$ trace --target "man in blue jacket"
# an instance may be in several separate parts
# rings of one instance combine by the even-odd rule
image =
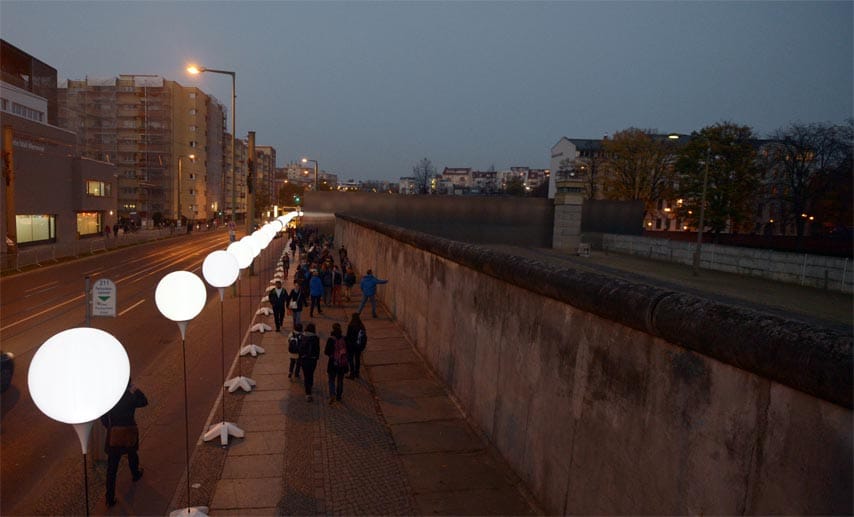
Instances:
[[[362,311],[367,301],[370,300],[372,308],[372,314],[373,318],[377,318],[375,294],[376,294],[376,286],[380,284],[384,284],[389,281],[376,278],[372,273],[372,270],[368,269],[366,274],[362,279],[360,283],[360,287],[362,294],[362,299],[359,307],[357,313],[361,314]]]
[[[320,307],[320,301],[324,291],[323,283],[317,271],[312,271],[309,283],[310,305],[310,317],[314,318],[314,309],[317,308],[318,314],[324,314]]]

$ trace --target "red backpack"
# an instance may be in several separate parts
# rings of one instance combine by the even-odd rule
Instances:
[[[332,358],[333,358],[333,364],[337,367],[342,369],[348,367],[347,353],[346,346],[346,340],[342,337],[337,337],[335,343],[335,345]]]

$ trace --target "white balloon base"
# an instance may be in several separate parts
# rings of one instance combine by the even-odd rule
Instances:
[[[229,392],[231,393],[235,392],[238,388],[240,388],[247,392],[251,392],[253,387],[256,385],[256,382],[250,378],[242,376],[238,376],[229,380],[225,382],[224,386],[227,387]]]
[[[229,436],[233,436],[237,438],[244,438],[244,431],[233,423],[224,421],[219,423],[212,425],[204,435],[203,440],[207,442],[219,436],[222,447],[223,446],[228,445]]]
[[[259,354],[265,353],[265,349],[259,346],[254,344],[250,344],[242,348],[240,352],[240,356],[244,356],[250,354],[255,358]]]
[[[207,517],[209,508],[205,506],[199,506],[197,507],[190,507],[177,510],[170,512],[170,517],[195,516]]]

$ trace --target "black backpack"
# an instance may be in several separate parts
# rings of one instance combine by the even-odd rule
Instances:
[[[296,354],[300,354],[300,340],[301,336],[293,331],[289,337],[288,344],[288,349],[289,353]]]
[[[364,329],[360,329],[357,335],[355,344],[356,350],[360,351],[360,352],[365,350],[367,341],[366,333]]]

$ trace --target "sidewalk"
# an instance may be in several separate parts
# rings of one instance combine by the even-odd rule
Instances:
[[[228,418],[245,431],[244,439],[231,438],[223,468],[215,484],[209,505],[211,515],[271,515],[344,514],[351,515],[502,514],[541,514],[525,493],[514,473],[473,430],[441,384],[432,375],[396,323],[380,305],[378,319],[372,319],[368,310],[363,312],[369,342],[362,358],[362,379],[346,380],[342,402],[329,406],[325,356],[321,356],[315,375],[314,402],[306,402],[302,383],[288,378],[287,337],[292,327],[288,314],[281,332],[253,333],[251,341],[266,350],[256,358],[250,376],[258,384],[252,393],[246,394],[237,416]],[[314,321],[323,348],[334,321],[345,328],[361,297],[356,288],[354,298],[341,308],[324,308],[324,313],[311,320],[303,310],[303,325]],[[272,316],[255,318],[274,327]],[[198,447],[219,447],[215,440]]]

